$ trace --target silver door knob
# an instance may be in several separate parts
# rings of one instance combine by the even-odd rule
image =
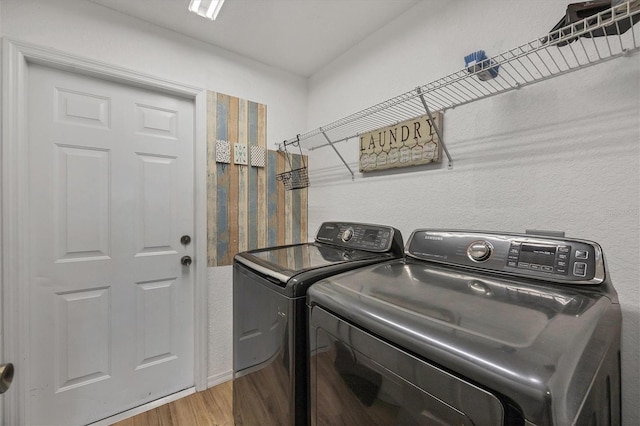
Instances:
[[[12,363],[5,363],[0,365],[0,394],[5,393],[9,388],[12,382],[14,374],[14,367]]]
[[[191,265],[192,261],[191,257],[189,256],[183,256],[180,261],[183,266],[187,266]]]

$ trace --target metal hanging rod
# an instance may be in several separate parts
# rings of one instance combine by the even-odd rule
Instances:
[[[480,62],[480,70],[471,73],[465,68],[449,75],[312,130],[280,143],[280,148],[297,143],[310,150],[330,146],[337,152],[335,144],[354,138],[358,139],[361,134],[417,117],[425,112],[440,112],[565,74],[635,52],[640,49],[640,26],[635,24],[640,18],[640,0],[631,0],[575,23],[551,32],[547,35]],[[484,69],[498,67],[498,75],[493,79],[482,81],[478,79],[478,74]],[[630,27],[626,32],[620,31],[623,24]],[[451,165],[449,153],[445,151]]]

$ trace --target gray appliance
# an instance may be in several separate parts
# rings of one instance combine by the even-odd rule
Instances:
[[[310,412],[312,425],[590,425],[620,425],[620,354],[621,314],[617,296],[607,273],[601,247],[593,242],[559,237],[425,229],[413,231],[405,251],[405,259],[391,261],[336,275],[318,282],[308,290],[310,362]]]
[[[308,371],[307,352],[308,348],[305,298],[308,287],[315,282],[337,273],[403,256],[403,239],[398,230],[388,226],[341,222],[326,222],[321,225],[313,242],[248,251],[235,255],[233,270],[233,365],[234,371],[233,404],[235,425],[308,425]]]

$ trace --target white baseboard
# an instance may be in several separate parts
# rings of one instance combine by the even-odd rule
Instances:
[[[90,424],[87,426],[107,426],[145,412],[187,396],[195,393],[195,386],[167,396],[132,409],[115,415]]]
[[[208,383],[208,388],[210,388],[228,381],[233,379],[233,373],[230,369],[229,371],[224,372],[213,375],[208,377],[207,381]]]

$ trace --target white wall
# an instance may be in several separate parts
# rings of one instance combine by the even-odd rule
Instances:
[[[339,219],[396,225],[407,239],[412,230],[421,227],[463,228],[522,232],[526,229],[561,230],[574,237],[597,240],[603,247],[613,282],[618,291],[623,313],[623,397],[624,425],[639,424],[639,335],[640,185],[640,54],[629,56],[446,112],[444,119],[444,139],[454,159],[454,170],[447,170],[446,159],[440,167],[392,172],[373,177],[356,174],[355,182],[330,148],[310,152],[309,224],[311,236],[322,221]],[[424,1],[365,40],[311,78],[309,88],[308,123],[314,128],[464,68],[464,55],[483,48],[492,56],[546,34],[562,16],[569,1],[488,1],[461,0],[457,1]],[[356,140],[337,145],[353,169],[357,170],[358,144]]]
[[[227,94],[267,105],[268,123],[268,147],[273,149],[276,143],[290,137],[306,126],[306,79],[275,69],[237,55],[83,0],[2,0],[0,4],[2,11],[0,26],[3,36],[57,49],[87,58],[94,59],[173,81]],[[209,268],[209,300],[210,322],[209,377],[212,384],[231,378],[232,367],[231,267]]]

